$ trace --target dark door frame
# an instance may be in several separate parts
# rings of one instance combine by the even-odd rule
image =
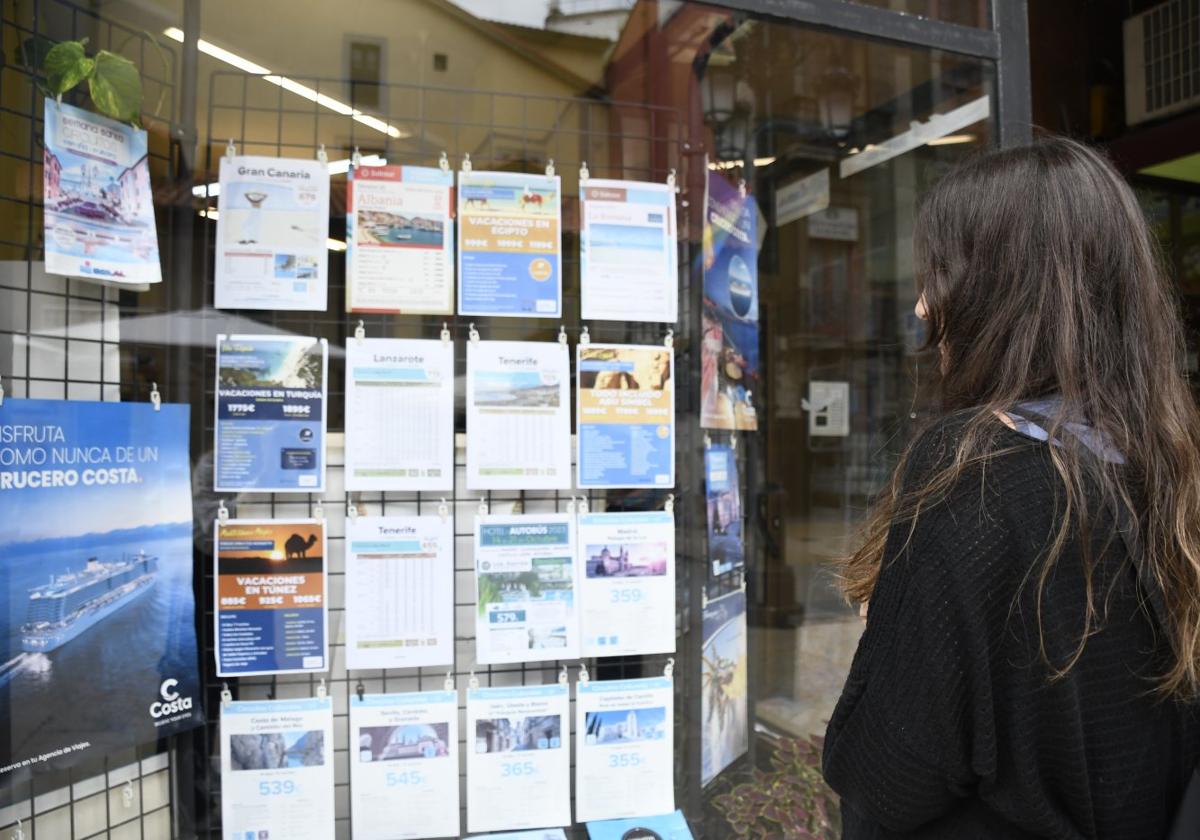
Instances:
[[[899,12],[847,0],[722,0],[722,5],[751,13],[846,34],[851,34],[907,46],[924,47],[994,61],[997,70],[996,121],[999,145],[1005,147],[1031,142],[1032,134],[1027,0],[990,0],[989,28],[970,27]]]

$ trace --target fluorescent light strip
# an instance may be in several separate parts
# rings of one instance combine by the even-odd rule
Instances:
[[[200,198],[220,196],[220,182],[206,184],[198,184],[193,187],[193,195]],[[351,165],[351,160],[349,158],[331,161],[328,165],[330,175],[347,174]],[[364,155],[361,159],[361,166],[382,166],[387,164],[387,160],[379,155]]]
[[[364,113],[341,101],[318,92],[312,88],[285,76],[274,74],[267,68],[202,39],[197,39],[198,50],[247,73],[261,76],[263,80],[344,116],[350,116],[357,122],[394,139],[404,139],[412,136],[404,131],[376,117]],[[184,32],[175,26],[164,29],[164,35],[180,43],[184,41]]]
[[[327,250],[338,252],[343,252],[347,250],[347,245],[345,241],[331,238],[327,238]],[[219,220],[219,211],[215,209],[203,209],[198,211],[198,215],[206,219],[214,221]]]

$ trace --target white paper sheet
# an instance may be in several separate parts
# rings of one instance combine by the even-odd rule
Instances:
[[[664,184],[613,180],[589,179],[582,187],[580,199],[581,230],[580,239],[581,314],[583,319],[674,323],[677,319],[678,286],[676,209],[674,188]]]
[[[220,722],[222,830],[225,838],[287,838],[291,840],[326,840],[334,836],[334,791],[332,699],[324,698],[223,703]]]
[[[345,464],[345,489],[352,491],[435,491],[453,489],[454,453],[454,354],[452,342],[437,340],[383,339],[349,339],[346,348]]]
[[[329,174],[327,165],[317,160],[255,156],[223,156],[220,161],[215,270],[215,307],[219,309],[244,309],[325,311],[327,303],[327,265],[329,222]]]
[[[454,663],[453,519],[435,514],[431,516],[398,516],[346,518],[345,600],[346,667],[350,669],[410,668]]]
[[[575,516],[571,514],[478,517],[475,527],[476,605],[476,661],[481,664],[527,662],[577,658],[579,647],[575,558]]]
[[[410,840],[414,838],[458,837],[460,829],[458,725],[457,693],[453,690],[351,697],[350,706],[350,791],[354,840]]]
[[[569,690],[566,684],[470,689],[467,701],[467,811],[468,831],[498,831],[569,825],[570,821]]]
[[[352,168],[348,174],[347,203],[347,266],[346,311],[418,314],[452,314],[454,306],[454,261],[452,208],[453,174],[437,168],[389,165]]]
[[[570,489],[572,481],[570,459],[569,359],[566,344],[543,342],[472,341],[467,344],[467,421],[466,481],[468,489]]]
[[[675,527],[673,513],[662,511],[581,514],[578,519],[577,547],[582,657],[675,652],[676,643],[675,622]]]
[[[674,810],[673,750],[673,702],[672,679],[665,677],[578,683],[576,695],[576,783],[575,818],[579,822],[663,814]]]

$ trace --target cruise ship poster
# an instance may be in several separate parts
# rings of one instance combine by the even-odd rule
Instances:
[[[9,723],[0,730],[0,781],[7,783],[42,769],[60,769],[73,763],[174,734],[202,724],[195,625],[188,405],[129,403],[6,399],[0,413],[0,601],[3,649],[0,653],[0,719]]]
[[[232,520],[216,525],[216,589],[215,596],[217,673],[220,677],[327,671],[327,623],[325,565],[325,520],[306,519],[302,520]]]

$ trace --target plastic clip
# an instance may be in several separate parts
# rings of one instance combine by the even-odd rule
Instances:
[[[555,177],[555,163],[553,158],[550,158],[547,163],[545,170],[545,175],[548,177]]]
[[[674,493],[669,493],[664,506],[664,511],[670,513],[674,513],[675,497]]]
[[[318,161],[324,164],[328,164],[328,155],[325,146],[325,144],[321,143],[318,148],[316,158]]]
[[[738,436],[736,432],[731,432],[730,439],[730,447],[731,451],[736,452],[737,448],[738,440]]]
[[[229,520],[229,512],[223,499],[221,499],[218,504],[217,515],[218,522],[224,524]]]
[[[16,827],[14,832],[10,836],[10,840],[25,840],[25,834],[22,825],[22,821],[18,816],[16,819]]]
[[[357,170],[362,164],[362,155],[358,146],[355,146],[351,158],[351,165]]]
[[[560,325],[560,330],[557,339],[560,344],[565,345],[568,343],[568,336],[566,330],[565,325]]]
[[[577,497],[572,495],[567,503],[566,508],[566,514],[575,514],[577,511]]]
[[[480,339],[480,335],[475,326],[474,322],[471,322],[469,325],[468,337],[470,342],[478,342]]]
[[[327,695],[327,691],[325,678],[322,677],[320,680],[316,690],[316,697],[319,699],[325,699]]]
[[[454,677],[452,670],[448,670],[444,681],[443,686],[445,691],[453,691],[456,689]]]
[[[477,690],[480,686],[479,681],[474,671],[472,669],[469,674],[468,687],[472,690]]]
[[[586,665],[586,663],[581,663],[577,679],[579,685],[586,686],[590,680],[590,675]]]
[[[237,149],[235,144],[232,138],[230,138],[227,143],[225,151],[225,156],[230,157],[235,157],[237,153]]]
[[[578,343],[582,346],[586,346],[590,344],[590,334],[587,326],[582,326]]]
[[[453,339],[447,322],[444,322],[440,333],[440,339],[444,344],[448,344]]]
[[[122,807],[126,809],[132,808],[134,803],[134,790],[132,784],[132,780],[127,780],[123,786],[121,795],[122,799]]]
[[[663,341],[664,347],[668,349],[673,349],[674,345],[674,330],[669,327]]]
[[[569,684],[569,670],[567,664],[562,664],[558,677],[558,684],[565,686]]]
[[[448,156],[446,151],[443,150],[440,154],[438,165],[440,170],[444,173],[448,173],[450,169]]]
[[[149,398],[156,412],[161,411],[162,400],[161,395],[158,389],[157,383],[153,381],[151,392],[150,390]]]
[[[673,677],[673,672],[675,664],[675,660],[674,657],[669,657],[665,665],[663,671],[663,676],[669,679]]]
[[[745,198],[747,195],[747,186],[745,180],[739,178],[738,185],[738,190],[740,198]]]
[[[481,497],[478,507],[478,515],[485,517],[489,515],[489,509],[486,497]]]
[[[351,500],[347,501],[346,517],[352,520],[356,520],[359,515],[359,507]]]
[[[223,682],[221,691],[220,692],[220,701],[222,705],[222,708],[226,708],[228,704],[232,702],[232,695],[227,682]]]
[[[472,165],[469,153],[465,153],[461,166],[461,171],[465,173],[470,173],[472,170]]]
[[[0,384],[0,406],[4,405],[3,404],[5,392],[2,384]]]
[[[669,171],[666,182],[667,186],[674,192],[678,193],[680,189],[677,184],[677,170],[672,167]]]
[[[364,698],[365,692],[365,687],[361,680],[359,680],[356,685],[355,689],[356,695],[359,701],[362,702]]]
[[[446,500],[443,496],[439,501],[437,511],[440,518],[444,522],[448,519],[450,511]]]
[[[579,172],[579,180],[581,184],[586,182],[590,178],[590,174],[586,160],[581,165]]]
[[[703,438],[704,446],[705,450],[711,449],[712,445],[712,440],[710,434],[706,431]]]
[[[586,495],[580,497],[577,508],[577,512],[582,515],[589,513],[589,503]]]
[[[356,327],[354,331],[354,337],[356,341],[361,344],[365,337],[365,327],[363,319],[359,319]]]

